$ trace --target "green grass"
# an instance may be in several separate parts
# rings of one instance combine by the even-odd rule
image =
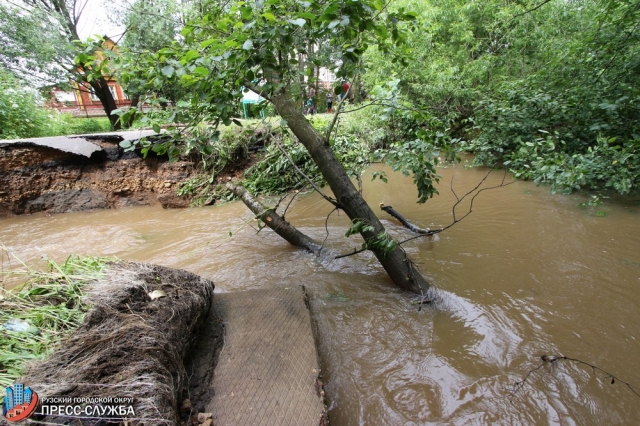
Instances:
[[[53,351],[58,343],[81,324],[85,314],[90,307],[84,300],[84,290],[87,284],[100,277],[105,268],[115,258],[85,257],[71,256],[62,264],[58,264],[48,259],[49,271],[45,272],[30,269],[23,262],[24,270],[7,272],[2,273],[12,279],[18,276],[23,276],[25,280],[24,285],[12,290],[0,289],[0,389],[9,386],[23,374],[29,361],[44,358]],[[30,327],[25,331],[11,331],[3,326],[11,319],[25,321]]]
[[[112,131],[111,123],[107,117],[96,117],[92,118],[73,118],[68,122],[70,127],[67,127],[68,133],[65,134],[81,134],[100,133]]]

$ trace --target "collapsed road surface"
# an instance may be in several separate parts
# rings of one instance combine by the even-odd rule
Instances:
[[[152,131],[143,130],[92,135],[8,140],[0,141],[0,217],[18,214],[28,214],[40,212],[57,213],[86,210],[160,204],[164,207],[187,207],[190,201],[175,195],[178,184],[190,178],[194,169],[193,162],[187,159],[170,163],[167,158],[150,155],[143,159],[139,152],[126,152],[118,145],[125,140],[138,140],[144,137],[159,137]]]

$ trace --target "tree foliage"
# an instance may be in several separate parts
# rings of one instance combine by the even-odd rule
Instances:
[[[427,111],[439,119],[452,137],[465,137],[463,148],[476,154],[476,162],[486,164],[503,163],[518,177],[551,184],[554,190],[611,188],[623,194],[638,190],[640,111],[640,50],[638,28],[640,4],[637,0],[600,0],[504,2],[500,1],[468,2],[453,0],[412,1],[412,5],[421,5],[417,29],[410,37],[416,53],[408,61],[408,68],[399,74],[381,52],[369,51],[367,56],[371,66],[366,80],[372,84],[390,75],[400,79],[399,89],[414,107]]]
[[[38,93],[31,89],[26,88],[9,72],[0,70],[0,139],[12,139],[22,137],[37,137],[43,134],[43,128],[49,123],[48,114],[44,109],[40,108],[39,104]]]
[[[95,52],[86,52],[87,44],[79,41],[78,28],[83,11],[88,5],[88,0],[19,0],[15,2],[0,2],[0,64],[24,81],[29,81],[32,85],[39,86],[47,85],[52,86],[68,87],[71,81],[75,82],[79,90],[92,91],[99,99],[114,128],[120,128],[116,117],[110,114],[116,109],[115,101],[107,83],[108,75],[98,74],[95,64],[93,70],[83,57]]]

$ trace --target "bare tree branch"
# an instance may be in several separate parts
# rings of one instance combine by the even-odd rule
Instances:
[[[580,365],[584,365],[589,367],[593,370],[594,374],[598,371],[604,374],[608,381],[610,378],[610,384],[612,385],[616,383],[616,381],[623,384],[633,393],[640,398],[640,387],[632,384],[606,371],[599,367],[585,361],[564,356],[542,355],[540,358],[542,363],[534,368],[530,369],[522,380],[515,382],[513,386],[509,391],[508,397],[511,399],[521,390],[532,373],[540,369],[546,365],[555,365],[562,361],[573,362]]]
[[[360,249],[355,249],[355,247],[353,252],[341,255],[335,256],[334,259],[335,260],[342,258],[349,257],[363,252],[369,250],[369,248],[368,247],[364,247]]]
[[[544,0],[539,4],[530,9],[526,10],[525,11],[515,15],[506,23],[508,24],[513,20],[517,18],[532,12],[540,8],[546,4],[554,0]]]
[[[432,230],[426,233],[406,239],[398,243],[400,245],[415,239],[436,234],[444,231],[450,228],[464,219],[473,212],[473,204],[477,196],[484,191],[499,188],[513,184],[516,181],[505,183],[507,172],[505,169],[504,175],[500,184],[490,187],[477,190],[486,180],[493,170],[492,166],[487,174],[483,178],[474,188],[459,198],[452,208],[453,222],[446,226],[438,229]],[[470,195],[475,193],[471,198],[469,209],[461,218],[457,218],[456,213],[456,209],[461,202]]]
[[[324,239],[321,245],[318,253],[320,253],[323,248],[326,241],[329,235],[328,224],[329,217],[333,214],[334,211],[338,211],[339,210],[336,206],[334,209],[332,209],[330,213],[326,216],[325,223],[325,228],[326,234]]]
[[[464,219],[472,213],[474,200],[481,192],[506,186],[516,182],[514,181],[505,183],[507,173],[506,169],[500,184],[488,188],[478,189],[486,180],[493,170],[492,166],[487,173],[476,186],[461,197],[459,197],[454,193],[457,200],[452,208],[453,222],[446,226],[438,229],[431,230],[419,228],[411,224],[396,211],[389,206],[386,208],[382,203],[381,208],[402,222],[402,224],[415,232],[420,233],[417,236],[411,237],[397,243],[400,246],[405,243],[419,238],[434,235],[442,232],[450,228]],[[462,217],[457,218],[456,213],[456,209],[462,201],[464,201],[470,194],[474,194],[471,198],[469,209]],[[337,259],[352,256],[368,249],[365,247],[354,251],[352,252],[334,257]],[[397,216],[389,212],[391,209]]]
[[[285,219],[285,216],[289,208],[294,200],[300,192],[298,191],[294,193],[294,194],[289,201],[282,214],[282,218]]]
[[[303,248],[315,254],[319,253],[320,245],[312,239],[287,222],[275,212],[273,208],[268,208],[251,196],[247,190],[242,187],[229,182],[225,186],[242,200],[245,205],[256,215],[256,217],[264,222],[266,226],[270,228],[289,243],[295,246]]]
[[[382,203],[380,203],[380,208],[398,220],[407,228],[416,233],[421,234],[428,234],[430,231],[430,229],[425,229],[418,227],[407,220],[398,212],[391,206],[386,206]]]

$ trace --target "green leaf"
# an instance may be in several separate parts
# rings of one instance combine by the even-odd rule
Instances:
[[[154,122],[153,126],[152,126],[155,133],[160,133],[161,129],[159,124],[155,123]]]
[[[300,18],[297,19],[289,19],[288,22],[294,25],[301,27],[305,25],[307,20]]]
[[[190,50],[185,54],[184,58],[187,62],[192,61],[192,60],[200,57],[201,56],[200,53],[194,50]]]
[[[253,47],[253,43],[251,39],[247,39],[243,44],[242,48],[245,50],[251,50]]]
[[[209,39],[204,41],[200,43],[200,47],[204,49],[217,42],[218,42],[218,39],[212,38],[214,39]]]
[[[261,15],[262,16],[266,19],[270,21],[276,21],[276,20],[275,16],[272,13],[266,12]]]
[[[334,20],[330,22],[328,26],[329,29],[332,29],[337,26],[340,22],[340,20]]]
[[[168,66],[163,67],[161,71],[163,75],[169,78],[171,78],[173,75],[175,71],[174,67],[170,65],[166,65]]]
[[[316,19],[316,15],[312,13],[308,12],[303,12],[298,14],[299,17],[302,18],[312,21]]]
[[[209,72],[210,71],[206,68],[201,66],[197,66],[192,72],[198,76],[204,77],[208,76]]]
[[[240,8],[242,19],[246,20],[250,20],[252,16],[253,11],[252,10],[250,7],[240,7]]]
[[[82,53],[76,57],[76,63],[83,64],[87,63],[89,59],[88,55],[84,53]]]

